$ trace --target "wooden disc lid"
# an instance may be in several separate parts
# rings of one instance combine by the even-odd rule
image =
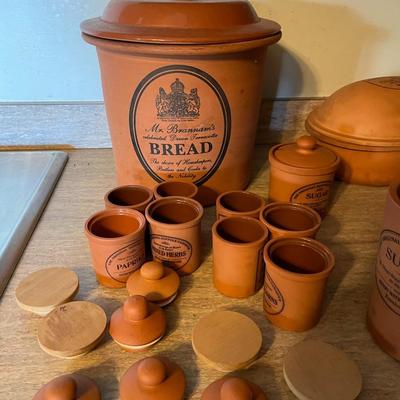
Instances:
[[[256,359],[262,345],[262,335],[260,329],[253,320],[239,313],[230,311],[216,311],[207,315],[200,319],[194,328],[192,334],[192,345],[195,352],[199,357],[207,362],[211,367],[224,372],[228,372],[247,367]]]
[[[52,267],[39,270],[30,274],[21,281],[17,287],[15,293],[17,304],[23,309],[41,315],[46,315],[59,305],[68,302],[74,298],[79,289],[79,280],[76,273],[66,268],[60,267]]]
[[[212,383],[206,388],[201,397],[201,400],[268,400],[262,389],[257,385],[243,378],[235,377],[224,377]]]
[[[145,297],[138,295],[128,297],[123,306],[116,310],[112,315],[110,322],[110,334],[115,341],[121,344],[129,346],[140,346],[148,344],[163,336],[166,330],[167,323],[164,311],[160,307],[155,304],[148,302]]]
[[[151,261],[142,265],[140,269],[131,274],[126,285],[128,291],[130,295],[141,295],[146,297],[148,301],[159,303],[163,303],[174,296],[175,296],[179,288],[180,282],[178,274],[172,269],[164,266],[160,263],[155,261]]]
[[[85,354],[97,346],[101,340],[105,332],[107,323],[107,318],[103,309],[96,304],[85,301],[74,301],[58,306],[47,316],[40,323],[38,331],[38,340],[40,345],[43,350],[51,355],[63,358],[70,358]]]
[[[101,400],[101,393],[99,388],[95,381],[83,375],[77,374],[67,374],[55,378],[43,386],[36,394],[33,398],[33,400]]]
[[[165,358],[159,357],[150,357],[141,360],[132,365],[125,373],[120,380],[120,400],[183,400],[184,394],[186,383],[183,371],[178,365]]]
[[[352,400],[356,399],[360,392],[362,387],[362,378],[357,365],[342,351],[329,344],[312,340],[307,340],[291,348],[284,358],[284,377],[290,389],[298,399],[305,400]]]

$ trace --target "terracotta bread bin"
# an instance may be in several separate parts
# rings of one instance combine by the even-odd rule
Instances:
[[[260,212],[260,220],[267,228],[270,233],[270,238],[273,239],[280,237],[306,237],[315,238],[316,235],[321,225],[321,217],[316,211],[309,207],[304,205],[287,202],[268,203]]]
[[[120,400],[183,400],[185,390],[186,382],[183,370],[176,364],[165,358],[159,357],[150,357],[141,360],[132,365],[125,373],[120,380]]]
[[[224,217],[231,216],[246,216],[256,218],[258,219],[260,211],[265,204],[265,200],[260,196],[256,194],[250,192],[244,191],[231,191],[222,194],[217,198],[216,205],[216,209],[217,219]]]
[[[396,359],[400,361],[400,291],[397,283],[400,279],[400,180],[391,184],[389,189],[385,211],[384,223],[380,238],[379,250],[373,278],[372,290],[368,312],[368,327],[373,337],[377,343],[383,350]]]
[[[174,0],[166,1],[114,0],[109,3],[101,17],[84,21],[81,25],[84,40],[97,47],[102,79],[104,97],[112,139],[118,180],[120,184],[138,183],[150,187],[159,182],[173,180],[193,182],[200,186],[204,203],[214,203],[218,193],[236,189],[244,189],[248,184],[260,104],[267,46],[277,43],[281,36],[280,26],[275,22],[259,18],[249,2],[242,0]]]
[[[201,222],[203,215],[203,207],[195,200],[183,197],[171,197],[156,199],[146,208],[145,215],[150,227],[151,249],[154,260],[160,262],[173,269],[181,275],[189,274],[195,271],[201,265]]]
[[[262,389],[257,385],[245,379],[236,377],[224,377],[214,382],[207,387],[201,396],[201,400],[268,400]]]
[[[339,164],[339,159],[334,152],[323,146],[317,144],[317,140],[309,136],[302,136],[292,143],[279,144],[273,147],[269,153],[270,172],[269,193],[269,202],[288,201],[306,205],[316,210],[323,217],[326,213],[329,201],[332,185],[336,170]]]
[[[350,84],[333,93],[325,102],[308,116],[306,123],[307,130],[323,144],[333,150],[340,157],[341,161],[337,174],[338,179],[351,183],[375,186],[383,186],[400,179],[399,165],[400,161],[400,76],[369,79]]]
[[[126,185],[124,186],[120,186],[109,191],[104,197],[105,207],[108,208],[125,208],[134,209],[143,213],[148,204],[153,200],[153,194],[152,190],[144,186],[136,185]]]
[[[165,333],[167,324],[164,312],[160,307],[147,301],[145,297],[138,295],[128,297],[123,306],[116,310],[112,315],[110,322],[110,334],[116,343],[127,350],[134,351],[144,349],[153,345],[161,339]]]
[[[143,215],[138,211],[129,209],[111,208],[97,213],[93,215],[86,221],[85,228],[85,232],[89,242],[93,264],[98,282],[105,286],[116,288],[125,287],[126,282],[130,274],[140,267],[145,262],[145,237],[146,221]]]

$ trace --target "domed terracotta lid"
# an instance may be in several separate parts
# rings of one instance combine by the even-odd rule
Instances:
[[[206,388],[202,395],[201,400],[267,400],[266,395],[260,387],[245,379],[236,377],[225,377],[214,382]]]
[[[259,18],[251,4],[246,0],[111,0],[101,17],[84,21],[80,26],[83,33],[100,38],[143,43],[188,44],[205,44],[239,42],[267,38],[271,38],[271,43],[278,41],[281,35],[279,25],[272,21]]]
[[[339,158],[334,152],[327,148],[318,144],[316,139],[311,136],[304,135],[298,138],[296,142],[276,145],[270,151],[269,156],[269,160],[272,166],[285,171],[297,174],[308,175],[319,175],[328,174],[336,170],[339,163]]]
[[[126,286],[130,295],[140,295],[145,296],[147,300],[156,303],[160,306],[165,306],[174,300],[177,294],[180,283],[180,280],[178,274],[170,268],[164,266],[160,263],[156,261],[151,261],[142,265],[142,267],[129,276]]]
[[[68,374],[57,377],[46,384],[36,393],[32,400],[101,400],[101,394],[98,386],[93,380],[83,375],[77,374]]]
[[[344,143],[350,148],[355,146],[378,147],[386,148],[391,147],[400,147],[400,76],[393,77],[383,77],[359,81],[348,85],[338,90],[323,102],[321,106],[310,113],[306,122],[306,126],[309,132],[326,141],[333,144]]]
[[[165,358],[157,357],[150,357],[141,360],[132,365],[125,373],[120,380],[120,400],[181,400],[184,398],[185,384],[186,386],[185,377],[183,371],[178,365]]]
[[[128,350],[137,350],[151,346],[160,340],[166,332],[166,319],[164,311],[158,306],[147,301],[145,297],[137,295],[128,297],[123,306],[118,309],[112,314],[110,322],[110,334],[116,343]]]

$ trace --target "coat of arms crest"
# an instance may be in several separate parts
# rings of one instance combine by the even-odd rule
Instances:
[[[200,98],[198,94],[197,88],[192,88],[189,93],[186,93],[184,84],[183,84],[178,77],[171,85],[171,90],[168,94],[165,89],[161,87],[159,89],[159,93],[156,98],[157,116],[160,118],[198,118],[200,115]]]

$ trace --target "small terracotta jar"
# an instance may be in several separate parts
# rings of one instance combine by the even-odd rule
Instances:
[[[264,275],[264,266],[262,250],[267,241],[269,233],[266,227],[259,221],[250,217],[227,217],[219,220],[212,226],[213,258],[213,277],[214,285],[219,292],[226,296],[236,298],[245,298],[253,295],[262,287]]]
[[[398,181],[391,184],[387,198],[383,228],[380,237],[378,256],[374,272],[374,276],[367,320],[369,330],[377,344],[387,353],[396,359],[400,361],[400,291],[398,283],[400,280],[400,182]]]
[[[257,385],[243,378],[235,377],[224,377],[213,382],[205,389],[201,397],[201,400],[268,400],[262,389]]]
[[[324,294],[328,278],[334,267],[334,256],[328,248],[320,242],[307,238],[278,238],[269,242],[264,250],[264,257],[266,265],[264,289],[264,309],[266,317],[273,324],[282,329],[293,331],[305,331],[315,326],[318,322],[321,316]]]
[[[152,202],[146,209],[145,214],[150,227],[151,247],[153,259],[162,263],[167,266],[172,268],[181,275],[189,274],[195,271],[201,265],[201,222],[203,215],[203,207],[195,200],[183,197],[173,196],[158,199]]]
[[[306,237],[315,238],[316,235],[321,225],[321,217],[316,211],[307,206],[288,202],[277,202],[268,204],[260,211],[260,220],[268,229],[270,233],[270,238],[273,239],[280,237]]]
[[[198,188],[195,184],[191,182],[175,181],[165,181],[167,182],[162,182],[155,186],[154,191],[154,197],[157,198],[176,196],[186,197],[190,198],[194,198],[198,193]]]
[[[265,200],[260,196],[256,194],[250,192],[244,191],[231,191],[222,194],[217,198],[216,205],[216,210],[217,220],[223,217],[232,216],[246,216],[258,219],[260,212],[262,208],[265,204]]]
[[[270,150],[269,157],[270,166],[269,199],[270,202],[287,201],[306,205],[316,210],[321,216],[325,215],[329,201],[332,183],[339,164],[339,157],[331,150],[318,144],[316,140],[310,136],[301,136],[296,142],[276,145]]]
[[[87,400],[101,400],[101,393],[99,387],[92,379],[80,374],[67,374],[55,378],[43,386],[36,394],[33,398],[33,400],[56,400],[60,399],[65,400],[74,400],[78,399]]]
[[[114,341],[123,348],[129,351],[133,351],[142,350],[151,346],[158,342],[165,334],[167,325],[165,313],[159,306],[150,302],[143,296],[135,295],[127,298],[123,305],[112,314],[110,322],[110,334]]]
[[[148,204],[153,200],[153,194],[152,190],[144,186],[138,185],[125,185],[114,188],[104,195],[105,208],[125,208],[134,209],[143,213]]]
[[[172,269],[164,266],[160,263],[156,261],[150,261],[142,265],[140,269],[131,274],[126,284],[127,289],[130,295],[140,295],[145,296],[147,300],[157,304],[161,307],[168,305],[176,298],[180,284],[180,279],[177,273]]]
[[[185,390],[186,382],[183,370],[176,364],[165,358],[159,357],[150,357],[141,360],[132,365],[125,373],[120,380],[120,400],[183,400]]]
[[[113,288],[125,287],[126,282],[130,274],[140,267],[145,261],[145,246],[144,241],[145,237],[146,221],[144,217],[139,211],[127,209],[115,208],[98,212],[90,217],[86,222],[85,227],[85,232],[88,239],[94,268],[98,282],[105,286]]]

